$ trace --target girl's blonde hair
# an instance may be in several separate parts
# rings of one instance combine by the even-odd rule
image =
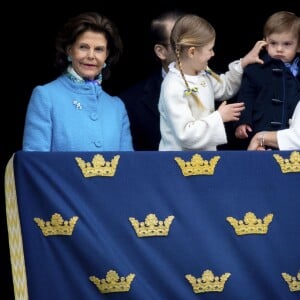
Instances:
[[[186,14],[178,19],[175,24],[172,30],[171,34],[170,41],[172,48],[176,55],[176,60],[182,77],[186,86],[186,95],[191,95],[197,102],[200,107],[204,108],[203,104],[199,98],[197,93],[197,89],[190,87],[186,79],[182,70],[182,66],[180,58],[183,53],[190,47],[203,47],[215,39],[216,33],[214,27],[207,21],[203,18],[197,15],[191,14]],[[212,76],[218,80],[221,78],[215,73],[209,69],[206,71]]]

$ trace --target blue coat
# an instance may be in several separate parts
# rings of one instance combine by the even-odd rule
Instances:
[[[85,82],[81,83],[72,81],[66,74],[60,76],[55,80],[42,86],[38,86],[34,88],[27,110],[23,140],[23,151],[132,151],[133,149],[128,116],[124,104],[120,98],[110,96],[104,91],[100,85]]]
[[[253,130],[251,136],[260,131],[270,131],[284,129],[289,127],[289,120],[292,116],[296,106],[300,98],[300,71],[295,78],[281,60],[272,59],[266,52],[263,57],[264,64],[252,64],[247,66],[244,71],[242,82],[237,98],[239,102],[245,102],[246,108],[242,113],[241,117],[236,125],[247,124],[251,126]]]

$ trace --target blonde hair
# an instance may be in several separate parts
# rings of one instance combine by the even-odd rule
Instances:
[[[191,95],[197,102],[200,107],[204,108],[202,103],[195,90],[190,87],[186,79],[182,70],[182,64],[180,58],[183,53],[190,47],[203,47],[215,39],[216,33],[214,27],[207,21],[203,18],[197,15],[191,14],[186,14],[178,19],[175,24],[172,30],[170,40],[172,48],[176,55],[176,59],[180,72],[185,84],[186,88],[187,95]],[[207,69],[207,72],[212,76],[218,80],[220,80],[220,77],[210,69]]]
[[[267,20],[264,26],[263,33],[265,38],[270,35],[274,33],[290,32],[292,33],[297,37],[298,41],[298,47],[300,47],[300,19],[298,16],[291,12],[285,11],[280,11],[271,15]]]

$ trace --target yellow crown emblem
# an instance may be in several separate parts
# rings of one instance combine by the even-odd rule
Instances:
[[[78,157],[74,157],[77,162],[77,163],[81,170],[84,177],[105,176],[110,176],[110,177],[114,176],[116,171],[120,155],[116,155],[111,161],[105,161],[104,157],[99,154],[97,154],[93,157],[92,162],[85,162],[82,158]]]
[[[205,270],[202,275],[202,277],[198,278],[195,277],[190,274],[185,275],[185,277],[189,282],[191,285],[193,289],[194,293],[219,292],[223,292],[224,286],[231,274],[229,273],[222,274],[221,277],[215,276],[211,270]]]
[[[150,214],[145,218],[145,222],[140,222],[131,216],[129,219],[138,237],[162,236],[167,236],[169,232],[169,229],[171,225],[174,218],[174,216],[169,216],[163,221],[159,221],[156,216],[155,214]]]
[[[300,172],[300,152],[294,151],[291,154],[289,159],[286,159],[282,157],[278,154],[273,154],[273,156],[279,165],[281,169],[282,173]]]
[[[220,158],[220,156],[215,156],[208,161],[209,160],[204,160],[201,155],[195,153],[192,157],[191,161],[185,161],[181,158],[180,157],[176,157],[174,158],[177,163],[179,166],[184,176],[201,175],[213,175],[214,173],[215,167],[217,164]]]
[[[297,278],[286,273],[282,273],[282,276],[288,285],[289,286],[289,290],[292,292],[300,291],[300,270],[297,275]]]
[[[102,294],[106,293],[121,292],[127,292],[130,290],[131,284],[135,276],[135,274],[129,274],[128,276],[124,277],[119,277],[118,273],[113,270],[109,270],[106,275],[106,278],[102,279],[100,279],[95,276],[90,276],[89,279],[96,285],[98,289]]]
[[[258,234],[265,234],[267,233],[269,224],[271,223],[273,218],[273,214],[269,214],[262,220],[257,218],[255,214],[251,212],[247,212],[244,217],[244,220],[236,220],[236,219],[232,217],[228,217],[226,218],[228,222],[232,225],[237,235]]]
[[[78,217],[77,216],[71,217],[69,221],[65,221],[60,214],[56,213],[52,215],[51,220],[52,221],[45,221],[39,218],[34,218],[34,220],[38,226],[41,230],[44,236],[61,235],[72,235],[75,225],[78,219]]]

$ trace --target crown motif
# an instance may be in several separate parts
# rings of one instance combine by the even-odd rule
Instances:
[[[201,155],[195,153],[192,157],[191,161],[185,161],[181,158],[180,157],[176,157],[174,158],[177,163],[181,169],[182,172],[184,176],[203,175],[213,175],[214,173],[215,166],[216,166],[220,158],[220,156],[215,156],[208,161],[209,160],[204,160]]]
[[[102,279],[100,279],[95,276],[90,276],[89,279],[96,285],[98,289],[102,294],[106,293],[121,292],[127,292],[130,290],[131,284],[136,274],[132,274],[132,273],[125,277],[119,277],[118,273],[113,270],[109,270],[106,275],[106,278]]]
[[[174,216],[169,216],[163,221],[159,221],[156,216],[155,214],[148,214],[144,222],[139,223],[139,221],[132,217],[128,218],[131,223],[138,237],[162,236],[167,236],[169,232],[170,225],[171,225],[174,218]]]
[[[289,290],[292,292],[300,291],[300,270],[297,275],[297,278],[286,273],[282,273],[282,276],[288,285],[289,286]]]
[[[237,235],[258,234],[266,234],[268,230],[268,225],[272,222],[273,216],[273,214],[268,214],[263,220],[257,218],[255,214],[251,212],[247,212],[244,217],[244,220],[236,220],[235,218],[231,217],[227,217],[226,220],[233,226],[235,231]]]
[[[116,170],[120,156],[121,155],[117,155],[110,161],[105,161],[104,157],[99,154],[97,154],[93,157],[92,162],[85,162],[82,158],[78,157],[74,157],[77,162],[77,163],[81,170],[84,177],[105,176],[109,176],[111,177],[115,175]]]
[[[279,165],[281,169],[282,173],[300,172],[300,152],[294,151],[291,154],[289,159],[285,158],[285,159],[278,154],[273,154],[273,156]]]
[[[231,275],[230,273],[226,273],[221,276],[222,277],[215,276],[211,270],[205,270],[202,275],[202,277],[198,278],[195,277],[190,274],[185,275],[185,277],[189,282],[193,288],[194,293],[218,292],[222,292],[224,288],[224,286],[227,280],[230,276]]]
[[[75,225],[78,219],[78,217],[77,216],[71,217],[69,221],[65,221],[60,214],[56,213],[52,215],[51,220],[52,221],[45,221],[39,218],[34,218],[34,220],[38,226],[41,230],[44,236],[61,235],[72,235]]]

